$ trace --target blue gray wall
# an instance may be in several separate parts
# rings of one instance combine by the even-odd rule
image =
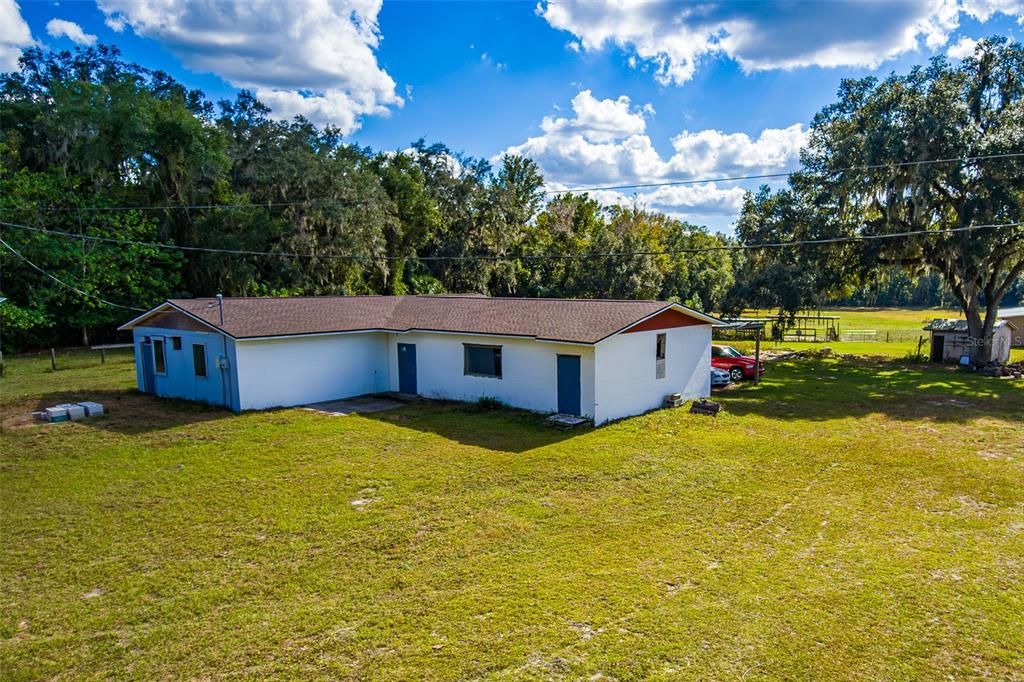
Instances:
[[[151,327],[137,327],[133,329],[138,389],[144,391],[142,353],[150,351],[151,346],[143,347],[144,337],[162,337],[165,342],[166,373],[154,375],[155,394],[159,396],[185,399],[229,407],[235,411],[239,410],[234,341],[218,333]],[[195,373],[192,344],[201,344],[205,346],[207,377],[197,377]],[[173,349],[172,337],[180,337],[182,342],[180,351]],[[224,369],[219,368],[219,358],[223,356],[228,358],[228,367]]]

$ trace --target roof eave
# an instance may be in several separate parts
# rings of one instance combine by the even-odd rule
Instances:
[[[322,336],[368,333],[380,333],[403,334],[415,333],[478,336],[507,338],[570,345],[593,346],[599,341],[568,339],[562,339],[524,334],[518,334],[461,330],[445,330],[415,327],[406,328],[371,327],[366,328],[287,333],[250,335],[232,337],[239,341],[254,341]]]
[[[173,305],[167,300],[146,311],[117,327],[117,331],[128,331],[139,325],[140,322],[154,314],[161,311],[167,307]]]

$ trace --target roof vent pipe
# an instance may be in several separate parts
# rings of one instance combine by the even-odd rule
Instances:
[[[216,298],[218,303],[219,311],[220,326],[223,327],[224,323],[223,293],[217,293]]]

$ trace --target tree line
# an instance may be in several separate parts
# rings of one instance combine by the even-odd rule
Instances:
[[[864,283],[878,282],[882,273],[898,269],[909,277],[937,274],[967,321],[974,360],[988,359],[999,305],[1019,301],[1024,265],[1024,53],[1021,44],[999,36],[979,42],[973,55],[953,64],[941,55],[905,74],[842,80],[836,102],[824,108],[812,120],[809,141],[801,153],[801,169],[789,177],[788,186],[775,192],[767,188],[747,196],[735,233],[740,240],[796,242],[809,239],[851,238],[829,249],[797,246],[788,250],[756,252],[745,259],[735,274],[739,299],[779,305],[788,310],[812,306],[817,300],[847,296]]]
[[[930,241],[880,246],[845,245],[742,252],[720,247],[888,229],[901,224],[898,192],[917,192],[914,172],[865,180],[831,173],[830,169],[888,158],[922,158],[922,148],[903,149],[853,116],[882,85],[843,83],[840,103],[818,115],[802,170],[785,190],[748,195],[734,239],[646,208],[640,203],[604,206],[586,193],[546,194],[539,169],[531,159],[508,155],[495,165],[422,140],[401,151],[378,151],[346,143],[334,127],[319,128],[304,119],[278,120],[249,91],[216,103],[161,72],[123,61],[115,47],[101,46],[68,52],[25,50],[18,71],[0,76],[0,221],[68,233],[63,236],[8,226],[0,228],[0,237],[19,255],[0,245],[3,344],[7,349],[108,339],[117,324],[166,298],[213,295],[413,294],[472,291],[498,296],[666,299],[707,310],[733,312],[752,306],[792,312],[876,291],[888,272],[923,305],[965,301],[964,285],[940,256],[925,257]],[[964,219],[1004,220],[1019,214],[1020,190],[980,190],[977,179],[967,175],[953,183],[962,197],[984,192],[979,204],[996,199],[1011,207],[987,212],[976,207]],[[1016,108],[1016,138],[998,145],[951,144],[934,149],[935,154],[1014,147],[1021,149],[1019,80],[1008,97]],[[967,240],[938,240],[948,256]],[[946,224],[914,213],[907,224]],[[1000,298],[1021,296],[1020,286],[1011,282]],[[916,73],[918,89],[939,75]],[[985,49],[1018,51],[1017,45],[994,44]],[[914,194],[903,211],[915,211],[921,197]],[[1008,277],[1012,259],[993,267]],[[864,141],[847,143],[854,132]]]

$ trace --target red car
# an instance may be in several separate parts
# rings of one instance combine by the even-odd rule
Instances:
[[[745,356],[737,350],[730,346],[712,345],[712,357],[711,362],[712,366],[729,372],[732,380],[737,382],[744,378],[753,378],[755,374],[755,358]],[[762,360],[759,370],[759,374],[763,375],[765,371],[765,365]]]

